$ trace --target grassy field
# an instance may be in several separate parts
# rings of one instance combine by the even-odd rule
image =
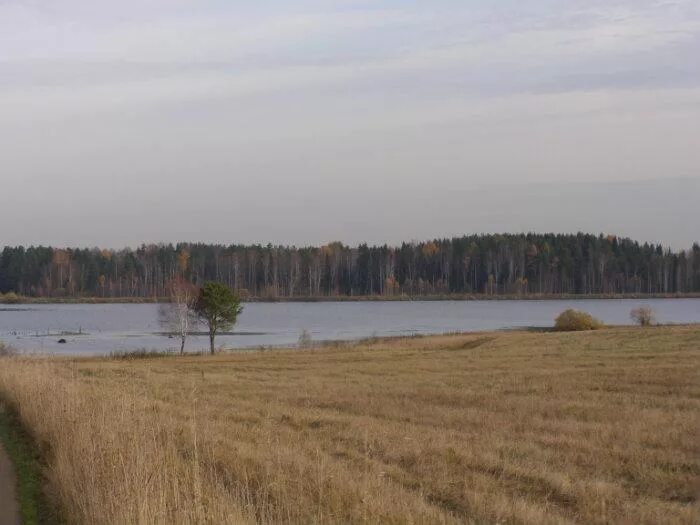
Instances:
[[[423,523],[697,523],[700,468],[700,327],[617,328],[585,333],[496,333],[385,340],[311,350],[253,352],[234,355],[130,360],[0,359],[0,395],[13,406],[43,452],[47,495],[63,507],[66,521],[73,523],[327,523],[350,522]]]

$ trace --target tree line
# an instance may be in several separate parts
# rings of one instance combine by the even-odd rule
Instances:
[[[0,256],[0,292],[40,298],[83,297],[123,298],[153,298],[169,296],[169,285],[176,277],[197,286],[207,281],[221,282],[243,298],[313,298],[367,296],[430,296],[460,294],[510,295],[543,294],[663,294],[700,292],[700,246],[696,243],[688,250],[672,251],[661,246],[613,236],[580,234],[530,234],[474,235],[421,242],[409,242],[396,246],[363,244],[353,247],[336,242],[317,247],[206,244],[194,243],[143,245],[136,249],[111,250],[38,247],[5,247]]]

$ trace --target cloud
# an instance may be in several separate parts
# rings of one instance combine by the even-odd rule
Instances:
[[[299,215],[300,232],[317,221],[319,211],[331,213],[338,199],[378,206],[401,201],[402,210],[421,209],[428,195],[439,209],[440,199],[457,191],[467,197],[478,182],[524,183],[654,179],[694,176],[700,163],[700,63],[700,4],[689,0],[548,0],[487,2],[483,0],[416,2],[384,0],[273,2],[150,0],[104,4],[78,0],[49,3],[0,0],[0,138],[5,150],[0,164],[5,199],[0,207],[0,230],[34,201],[39,209],[22,228],[37,233],[51,217],[65,215],[74,201],[85,202],[85,213],[98,215],[111,205],[129,207],[129,216],[102,221],[101,234],[121,239],[125,228],[140,232],[139,217],[167,217],[173,205],[192,209],[191,199],[212,200],[224,210],[229,199],[242,199],[246,217],[256,217],[256,198],[265,199],[268,215],[278,208]],[[367,236],[373,229],[347,211],[342,220],[356,227],[352,239]],[[249,237],[266,240],[275,225],[258,218]],[[177,230],[162,219],[148,236],[171,238]],[[449,200],[450,217],[458,223],[461,203]],[[210,227],[193,215],[190,230],[205,231]],[[441,234],[435,223],[430,234]]]

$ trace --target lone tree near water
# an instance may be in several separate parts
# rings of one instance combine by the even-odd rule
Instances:
[[[172,334],[176,334],[180,339],[180,355],[184,354],[186,340],[190,332],[197,322],[197,315],[193,310],[195,306],[198,296],[196,288],[193,285],[181,278],[177,278],[172,281],[169,286],[170,296],[170,302],[161,304],[160,309],[160,323]]]
[[[206,282],[201,288],[195,306],[195,310],[198,315],[207,326],[209,334],[211,355],[215,353],[215,338],[218,331],[231,329],[235,324],[238,316],[241,312],[243,308],[240,304],[240,298],[235,294],[226,286],[217,282]]]

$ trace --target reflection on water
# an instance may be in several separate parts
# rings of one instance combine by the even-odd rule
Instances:
[[[530,326],[551,326],[557,314],[568,307],[587,311],[607,324],[631,324],[629,310],[642,305],[650,306],[655,311],[657,320],[663,323],[683,323],[700,322],[700,299],[653,299],[647,300],[484,301],[339,302],[333,303],[251,303],[246,305],[233,334],[218,336],[217,344],[236,348],[296,344],[303,330],[307,330],[314,340],[342,340],[368,337],[490,330]],[[178,341],[163,334],[163,329],[158,322],[158,304],[86,304],[81,305],[36,305],[4,306],[0,311],[0,339],[22,350],[68,354],[101,354],[138,349],[179,349]],[[189,350],[207,349],[209,340],[203,334],[188,339]],[[59,344],[58,339],[66,339],[66,344]]]

